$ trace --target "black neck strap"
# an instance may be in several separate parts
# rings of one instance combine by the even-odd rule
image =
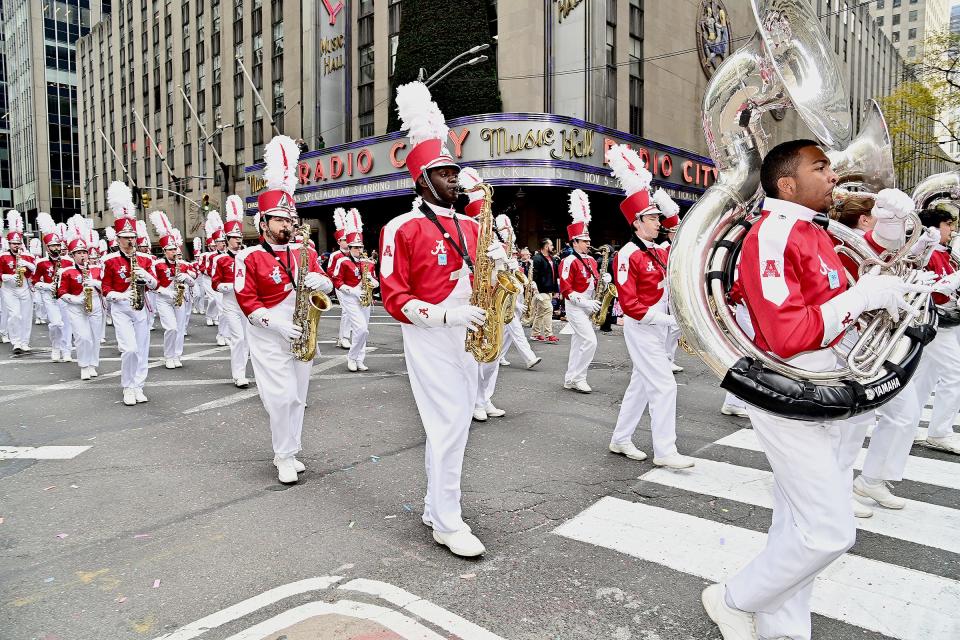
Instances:
[[[270,243],[265,240],[260,244],[269,254],[273,256],[277,263],[283,270],[285,272],[295,289],[297,286],[297,282],[293,275],[292,271],[288,265],[291,264],[291,255],[289,245],[286,247],[287,265],[284,264],[274,250]],[[303,250],[303,245],[301,245],[301,250]]]
[[[458,234],[459,242],[455,241],[452,237],[443,227],[439,221],[436,213],[430,207],[427,203],[423,202],[420,206],[420,210],[428,220],[429,220],[437,227],[445,241],[455,249],[472,273],[474,269],[474,263],[467,250],[467,244],[455,213],[452,217]]]
[[[634,233],[633,240],[640,250],[645,252],[656,262],[660,269],[666,272],[666,266],[660,259],[656,252],[651,251],[644,240]]]

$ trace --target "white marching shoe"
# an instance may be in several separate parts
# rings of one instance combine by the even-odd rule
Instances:
[[[29,344],[22,344],[20,349],[24,352],[32,352],[32,346],[31,348]]]
[[[131,388],[123,388],[123,403],[127,406],[133,406],[137,404],[136,394],[135,389]]]
[[[721,408],[720,412],[724,415],[745,418],[749,417],[747,412],[744,408],[737,406],[725,404]]]
[[[145,403],[149,401],[148,397],[144,393],[142,389],[136,388],[138,389],[134,389],[136,402],[139,403]]]
[[[61,352],[58,350],[51,350],[50,361],[53,362],[59,362],[61,358]]]
[[[432,529],[434,525],[432,520],[425,512],[421,517],[422,523],[426,526]],[[467,531],[472,532],[472,529],[469,524],[465,523],[464,522],[464,526]]]
[[[591,393],[592,389],[586,381],[578,381],[574,382],[564,382],[564,389],[571,389],[581,393]]]
[[[542,362],[542,358],[538,357],[537,357],[532,360],[526,363],[526,366],[525,364],[526,369],[531,369],[533,368],[541,362]]]
[[[91,379],[91,375],[88,367],[82,367],[80,370],[80,379],[83,380],[89,380]]]
[[[65,351],[61,352],[61,357],[60,362],[73,362],[73,358],[72,357],[70,351]]]
[[[227,345],[226,341],[223,337],[223,336],[218,335],[216,338],[216,344],[219,346],[225,346]]]
[[[660,458],[654,456],[653,463],[654,465],[673,469],[683,469],[693,467],[695,464],[694,460],[678,453],[676,453]]]
[[[176,367],[175,359],[169,358],[165,360],[165,365],[164,365],[166,369],[175,369]]]
[[[351,343],[349,339],[342,337],[338,339],[336,346],[340,348],[349,350],[351,347]]]
[[[451,533],[441,533],[434,530],[433,535],[434,540],[439,544],[446,546],[453,554],[463,557],[474,557],[482,555],[485,551],[485,548],[481,541],[473,534],[469,528],[465,528]]]
[[[293,464],[294,468],[297,473],[303,473],[306,469],[305,465],[301,462],[295,457],[292,457]]]
[[[0,334],[0,343],[7,344],[10,342],[8,335],[4,333],[5,334]]]
[[[860,502],[856,498],[852,498],[852,507],[855,518],[871,518],[874,514],[873,510],[868,506]]]
[[[960,434],[954,433],[943,438],[927,437],[924,443],[931,448],[956,454],[960,454]]]
[[[906,500],[893,494],[890,490],[888,482],[882,481],[878,484],[866,481],[861,474],[853,481],[853,489],[854,493],[860,496],[872,499],[881,506],[890,509],[899,510],[904,508],[907,504]]]
[[[481,408],[475,408],[473,412],[473,420],[483,422],[487,420],[488,416],[485,410]]]
[[[297,473],[293,457],[283,458],[274,457],[274,464],[277,468],[278,472],[278,481],[284,484],[292,484],[298,481]]]
[[[501,358],[499,361],[499,366],[510,366],[511,363],[505,358]]]
[[[234,385],[238,388],[249,388],[249,380],[245,377],[242,377],[234,379]]]
[[[174,360],[176,369],[177,368],[181,368],[184,366],[179,358],[175,358]]]
[[[353,372],[357,372],[358,370],[358,366],[356,361],[348,358],[347,362],[347,366],[349,371]]]
[[[721,584],[713,584],[702,591],[701,600],[708,616],[719,628],[723,640],[754,640],[758,638],[753,614],[730,607],[725,602],[725,587]]]
[[[487,417],[500,417],[504,416],[506,412],[504,410],[497,408],[492,402],[486,404],[485,411]]]
[[[212,319],[208,317],[206,319],[206,326],[214,326],[214,323]]]
[[[673,373],[678,373],[684,371],[684,368],[674,363],[671,363],[671,368]]]
[[[95,378],[99,375],[95,367],[91,366],[92,367],[88,367],[88,370],[91,376],[91,377]]]
[[[648,457],[644,452],[640,450],[631,442],[621,443],[622,444],[612,443],[609,444],[609,451],[626,456],[627,458],[640,461],[644,460]]]

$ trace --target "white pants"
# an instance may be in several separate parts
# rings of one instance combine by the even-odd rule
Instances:
[[[359,304],[359,300],[347,294],[339,294],[342,317],[347,319],[346,335],[351,336],[351,345],[347,358],[363,364],[365,357],[367,340],[369,333],[369,323],[371,307],[363,307]]]
[[[85,311],[82,304],[66,304],[66,310],[69,315],[77,352],[77,362],[80,368],[93,367],[99,366],[100,354],[100,333],[103,326],[103,312],[99,299],[95,295],[93,311],[89,316]]]
[[[863,468],[863,475],[873,480],[900,481],[902,477],[922,414],[923,408],[931,392],[936,388],[937,392],[934,402],[933,416],[937,417],[938,407],[942,416],[951,411],[945,430],[941,423],[936,430],[932,418],[928,436],[939,437],[952,433],[952,423],[958,407],[954,402],[958,394],[947,391],[944,387],[951,387],[953,392],[960,383],[960,328],[939,328],[936,338],[925,347],[919,364],[911,380],[901,392],[877,410],[877,424],[871,438]]]
[[[231,375],[234,380],[246,377],[246,368],[250,353],[246,335],[248,323],[241,310],[236,300],[235,294],[231,291],[223,294],[223,305],[220,326],[225,329],[225,339],[230,347],[231,355]]]
[[[566,317],[573,331],[568,359],[568,364],[564,380],[565,384],[570,384],[582,381],[586,381],[588,368],[593,358],[597,348],[597,338],[589,315],[572,301],[568,301],[566,308]]]
[[[142,389],[147,377],[150,340],[149,329],[149,317],[146,308],[137,311],[131,308],[129,301],[112,301],[112,315],[118,348],[121,353],[121,385],[124,389],[129,388],[135,388]]]
[[[160,319],[161,325],[164,331],[163,341],[164,359],[177,359],[182,356],[184,345],[184,339],[190,308],[187,300],[179,307],[175,307],[170,299],[157,295],[156,312]]]
[[[145,310],[148,316],[148,327],[151,331],[155,328],[155,324],[157,313],[158,296],[155,291],[147,290],[145,293],[146,301],[145,306]]]
[[[507,350],[512,345],[518,350],[524,360],[524,364],[528,364],[538,358],[531,348],[525,334],[520,318],[520,313],[516,311],[513,318],[504,328],[505,335],[503,340],[506,347],[503,355],[506,355]]]
[[[7,333],[13,347],[21,347],[29,345],[32,328],[33,301],[30,291],[26,286],[18,289],[13,287],[8,283],[4,283],[0,290],[6,312],[7,324]]]
[[[734,314],[737,323],[751,341],[755,338],[755,332],[746,304],[740,303],[736,305]],[[724,404],[734,407],[742,408],[746,409],[746,403],[741,399],[729,392],[727,392],[725,396]]]
[[[46,312],[46,308],[42,300],[39,295],[39,291],[35,290],[33,297],[33,312],[35,320],[45,324],[48,320]]]
[[[676,443],[676,408],[677,386],[670,367],[671,357],[668,347],[668,337],[671,332],[667,327],[644,324],[625,315],[623,325],[625,342],[633,364],[630,381],[623,398],[615,429],[611,438],[611,444],[623,444],[630,442],[646,407],[650,408],[653,448],[655,458],[662,458],[677,453]]]
[[[62,344],[65,355],[69,355],[73,346],[73,333],[71,319],[67,308],[68,306],[66,302],[62,300],[58,300],[58,303],[63,323],[62,336]]]
[[[65,318],[58,300],[54,299],[52,292],[45,290],[39,290],[35,292],[39,307],[43,307],[45,316],[48,322],[48,331],[52,350],[57,351],[64,351],[69,355],[71,346],[69,341],[65,341]]]
[[[772,469],[774,480],[774,507],[766,547],[747,565],[726,581],[728,603],[744,611],[755,612],[758,635],[763,639],[786,638],[790,640],[809,640],[811,636],[810,600],[815,576],[854,545],[856,534],[851,498],[852,467],[872,414],[844,421],[806,422],[788,419],[748,406],[750,419]]]
[[[404,323],[401,327],[403,338],[405,360],[412,390],[426,434],[425,461],[427,488],[424,500],[424,514],[437,532],[448,533],[465,528],[460,507],[462,466],[477,392],[478,378],[478,364],[464,348],[466,329],[462,327],[423,328]],[[443,306],[454,307],[463,302]]]
[[[248,323],[247,330],[248,343],[259,395],[269,418],[273,450],[276,457],[289,459],[301,450],[301,434],[312,363],[297,360],[291,352],[291,343],[271,330]],[[295,292],[291,291],[282,303],[271,309],[271,313],[284,318],[292,318],[294,310]]]
[[[6,306],[5,302],[2,297],[2,290],[0,290],[0,335],[7,335],[7,317]]]
[[[207,296],[206,318],[218,323],[222,305],[222,294],[212,289],[211,285],[211,281],[209,277],[203,276],[203,283]]]
[[[338,341],[344,338],[348,340],[350,339],[350,331],[348,314],[345,309],[341,295],[338,292],[338,302],[340,303],[341,311],[340,322],[338,330]]]
[[[490,363],[479,364],[478,377],[478,391],[475,405],[475,409],[485,409],[487,405],[491,403],[499,373],[501,359],[505,357],[510,347],[515,346],[520,352],[524,359],[528,363],[536,359],[536,355],[529,346],[517,313],[515,313],[513,319],[504,328],[503,346],[497,359]],[[516,339],[518,334],[520,339]]]
[[[195,313],[202,313],[206,308],[206,291],[202,284],[202,276],[196,280],[193,286],[193,308]]]

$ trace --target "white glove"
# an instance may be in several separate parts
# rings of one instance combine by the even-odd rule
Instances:
[[[164,298],[168,300],[173,300],[174,296],[174,289],[173,285],[169,285],[171,286],[158,288],[156,291],[157,295]]]
[[[519,270],[519,264],[518,260],[514,257],[510,257],[507,261],[507,268],[512,271],[516,271]]]
[[[956,271],[943,277],[933,285],[933,291],[947,296],[954,294],[960,286],[960,271]]]
[[[612,277],[610,273],[605,273],[601,275],[601,280],[604,285],[609,285],[612,281]]]
[[[838,335],[857,320],[864,311],[880,309],[886,310],[895,321],[899,321],[900,309],[909,310],[910,306],[903,297],[910,292],[924,293],[933,290],[929,285],[915,284],[908,284],[898,277],[891,275],[877,275],[868,273],[863,275],[854,286],[821,306],[821,311],[824,329],[822,346],[826,346]]]
[[[516,304],[516,311],[521,315],[525,313],[527,309],[527,304],[526,306],[518,296]]]
[[[63,294],[58,298],[71,305],[81,305],[83,302],[83,295]]]
[[[580,296],[569,298],[577,306],[589,313],[595,313],[600,310],[601,303],[598,301],[593,299]]]
[[[655,309],[648,309],[648,310],[643,319],[644,323],[655,326],[664,326],[670,329],[677,328],[678,326],[676,319],[673,315],[667,314]]]
[[[300,337],[302,333],[301,329],[288,320],[280,318],[272,318],[267,309],[262,308],[253,312],[248,318],[249,322],[254,325],[270,330],[284,338],[286,340],[292,342]]]
[[[16,274],[3,274],[2,277],[2,281],[5,282],[15,282],[16,278]]]
[[[939,244],[941,236],[939,229],[932,227],[927,227],[923,232],[917,242],[912,249],[910,253],[911,256],[923,256],[930,247]]]
[[[491,243],[486,252],[487,257],[496,261],[507,261],[507,256],[502,244],[498,241],[494,239]]]
[[[482,308],[470,305],[465,305],[446,310],[445,324],[448,326],[464,326],[471,331],[476,331],[483,325],[486,319],[486,313]]]
[[[192,285],[194,282],[194,278],[186,273],[180,273],[176,278],[176,282]]]
[[[378,288],[380,285],[379,281],[374,278],[371,275],[368,279],[371,284],[372,288]]]
[[[115,291],[111,291],[105,296],[108,301],[112,302],[129,303],[129,297],[127,293],[123,293]]]
[[[223,293],[232,292],[234,289],[234,284],[225,283],[218,285],[217,292]]]
[[[360,296],[359,287],[353,287],[344,285],[337,289],[338,295],[359,299]]]
[[[416,299],[411,299],[402,307],[401,311],[408,320],[416,326],[427,328],[435,328],[447,326],[458,326],[477,327],[485,321],[486,315],[482,309],[469,305],[448,309]]]
[[[136,267],[134,271],[135,276],[146,284],[147,288],[151,289],[155,289],[157,286],[157,280],[147,271],[141,267]]]
[[[52,283],[39,282],[34,285],[35,290],[46,291],[53,291],[53,287]]]
[[[880,245],[889,250],[897,250],[902,246],[905,240],[905,225],[907,217],[916,209],[911,197],[900,190],[887,188],[880,191],[876,198],[872,212],[876,219],[876,223],[873,232],[874,240]]]
[[[331,280],[323,274],[315,272],[309,272],[304,277],[304,286],[309,289],[316,291],[321,291],[324,293],[329,293],[333,290],[333,286]]]

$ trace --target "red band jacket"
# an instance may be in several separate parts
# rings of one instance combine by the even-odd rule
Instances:
[[[667,288],[666,266],[670,248],[662,248],[651,243],[646,250],[639,248],[635,242],[629,242],[621,248],[615,256],[613,262],[614,282],[617,288],[619,303],[625,315],[639,321],[643,320],[650,308],[655,307],[665,313],[668,300]]]
[[[288,269],[295,279],[300,280],[299,265],[302,245],[293,243],[286,245],[271,245],[274,255],[270,253],[260,244],[249,247],[237,254],[234,264],[234,291],[239,305],[244,315],[249,317],[252,313],[262,308],[270,309],[277,306],[287,298],[296,288],[286,273]],[[309,271],[327,275],[319,264],[317,252],[308,247],[309,255],[308,261]]]
[[[575,254],[571,254],[561,261],[559,284],[559,290],[564,298],[568,298],[573,294],[583,294],[594,288],[599,280],[598,265],[592,256],[580,256],[580,258]]]

